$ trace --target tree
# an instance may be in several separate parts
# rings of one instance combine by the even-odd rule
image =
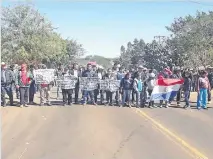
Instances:
[[[38,63],[42,62],[47,63],[51,63],[66,62],[80,56],[84,54],[84,50],[81,44],[78,44],[76,41],[67,39],[65,40],[57,33],[49,20],[38,12],[32,5],[24,4],[20,5],[16,5],[12,7],[2,7],[1,26],[1,32],[2,36],[1,40],[1,47],[2,59],[7,62],[12,63],[22,62],[31,63]]]
[[[142,63],[147,67],[153,67],[158,70],[162,69],[163,67],[176,65],[177,66],[181,66],[195,68],[201,66],[213,65],[213,12],[206,13],[202,12],[197,12],[197,15],[194,17],[189,15],[189,16],[177,18],[171,25],[166,27],[168,31],[172,33],[170,39],[169,37],[164,40],[164,44],[157,43],[154,39],[151,43],[145,44],[143,40],[138,41],[137,39],[134,39],[133,44],[129,42],[125,51],[122,48],[120,60],[124,63],[131,63],[135,65]],[[125,58],[127,60],[122,60]]]

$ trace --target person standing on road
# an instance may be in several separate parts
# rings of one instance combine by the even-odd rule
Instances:
[[[21,67],[21,71],[19,71],[16,77],[16,88],[19,88],[20,94],[20,107],[26,106],[27,108],[28,104],[27,106],[29,95],[29,87],[33,78],[31,73],[27,71],[27,66],[26,64],[22,64]]]
[[[62,67],[62,65],[60,62],[59,65],[57,69],[56,70],[56,75],[58,79],[61,78],[64,71]],[[60,93],[60,86],[57,86],[57,99],[59,99]]]
[[[44,106],[44,101],[46,97],[46,102],[48,106],[51,106],[50,97],[50,91],[52,87],[53,84],[52,83],[48,84],[45,83],[41,84],[39,88],[40,88],[40,106]],[[46,69],[46,65],[43,65],[43,69]]]
[[[29,104],[31,105],[35,104],[34,101],[34,96],[36,92],[36,86],[34,77],[35,73],[34,70],[34,66],[32,65],[30,65],[30,69],[29,72],[31,73],[32,77],[32,82],[30,83],[29,92]]]
[[[94,90],[86,91],[88,90],[83,90],[83,101],[82,101],[85,106],[87,101],[87,97],[89,94],[90,98],[90,99],[93,105],[97,105],[94,100]],[[84,71],[82,75],[82,77],[97,77],[97,74],[92,70],[92,66],[91,63],[88,63],[87,66],[87,70]]]
[[[73,89],[67,88],[65,87],[67,86],[62,85],[61,90],[62,90],[63,102],[63,106],[66,106],[68,104],[70,107],[72,104],[72,99]],[[65,79],[66,76],[71,76],[71,73],[69,69],[67,70],[65,69],[63,74],[62,75],[62,79]]]
[[[130,108],[131,107],[130,100],[130,98],[132,87],[131,87],[133,82],[131,78],[130,77],[130,73],[127,73],[124,78],[123,78],[121,82],[122,98],[122,106],[125,106],[125,102],[127,98],[128,100],[127,99],[127,104]]]
[[[208,93],[207,93],[210,88],[210,84],[208,78],[205,76],[207,76],[207,72],[203,71],[201,71],[201,72],[200,76],[201,75],[198,79],[198,86],[197,91],[198,95],[197,100],[197,109],[201,109],[202,106],[204,108],[202,109],[207,109],[207,97]]]
[[[164,70],[163,71],[159,73],[157,79],[158,77],[158,80],[169,78],[169,77],[172,73],[171,72],[168,68],[164,68]],[[169,104],[168,105],[168,100],[165,100],[165,107],[168,108]],[[160,107],[164,106],[163,105],[163,100],[160,100]]]
[[[207,77],[209,81],[210,85],[210,89],[208,91],[208,104],[212,103],[211,102],[211,93],[213,78],[213,73],[212,73],[210,68],[207,69],[208,72]]]
[[[141,78],[139,74],[140,73],[135,73],[134,78],[135,76],[133,84],[133,91],[135,96],[136,102],[136,106],[137,108],[141,107],[142,103],[142,94],[143,84],[141,80]]]
[[[174,73],[170,76],[170,78],[175,79],[181,79],[182,78],[181,73],[181,69],[178,67],[174,69]],[[177,105],[178,106],[180,106],[181,94],[182,91],[181,88],[180,88],[177,93],[177,99],[176,97]],[[169,105],[170,105],[173,99],[170,98],[169,101]]]
[[[7,93],[8,97],[9,95],[10,105],[13,106],[13,94],[12,89],[13,85],[12,84],[14,83],[15,79],[14,75],[12,71],[6,68],[6,65],[3,61],[1,64],[1,98],[2,106],[6,107],[6,101],[5,96]]]
[[[106,101],[107,101],[105,105],[108,105],[113,106],[113,96],[114,92],[109,90],[106,90]],[[113,71],[112,73],[112,69],[109,68],[108,71],[103,78],[103,80],[109,79],[110,80],[116,80],[116,75]]]
[[[146,80],[147,85],[147,89],[149,97],[150,98],[153,91],[154,87],[156,84],[155,74],[152,72],[154,70],[150,70],[147,81]],[[149,103],[149,108],[154,108],[155,106],[154,105],[154,101],[150,99],[148,100],[150,100]]]
[[[95,103],[97,103],[99,92],[100,85],[98,83],[98,88],[94,90],[94,99]],[[98,70],[95,62],[93,65],[92,63],[92,67],[94,74],[95,72],[95,77],[98,77]],[[101,79],[101,78],[100,77],[100,79]]]
[[[185,108],[190,108],[189,100],[190,96],[191,89],[192,85],[192,79],[190,77],[190,73],[189,72],[185,72],[185,74],[183,88],[185,101],[185,105],[184,108],[187,109]]]
[[[77,78],[78,78],[76,83],[75,86],[75,104],[78,104],[78,100],[79,90],[79,82],[80,78],[82,75],[81,70],[80,72],[79,67],[77,63],[74,63],[71,69],[69,69],[70,74],[76,77]]]

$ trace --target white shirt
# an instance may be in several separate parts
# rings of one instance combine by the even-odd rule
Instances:
[[[78,71],[76,70],[74,70],[74,76],[77,77],[78,77]]]

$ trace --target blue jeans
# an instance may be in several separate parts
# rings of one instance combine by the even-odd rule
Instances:
[[[190,94],[190,90],[186,90],[185,92],[184,90],[184,95],[186,106],[189,106],[189,102]]]
[[[3,105],[6,105],[6,101],[5,97],[6,93],[9,97],[10,103],[10,105],[13,105],[13,97],[12,86],[1,86],[1,101]]]
[[[126,100],[127,98],[128,100],[128,104],[130,102],[130,98],[131,90],[123,90],[122,101],[122,105],[124,105]]]
[[[86,103],[88,95],[89,95],[92,103],[92,104],[96,103],[94,101],[94,91],[89,91],[83,90],[83,99],[82,103]]]
[[[202,87],[199,91],[197,98],[197,108],[201,107],[202,106],[204,108],[206,108],[207,104],[207,97],[208,93],[207,95],[207,89],[203,88]]]

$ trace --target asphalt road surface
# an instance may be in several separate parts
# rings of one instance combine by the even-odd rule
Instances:
[[[150,109],[146,108],[141,109],[131,108],[123,108],[107,106],[89,106],[74,105],[70,107],[64,107],[59,105],[47,107],[33,106],[27,108],[7,107],[1,109],[2,121],[2,159],[179,159],[204,158],[213,159],[213,108],[211,107],[207,110],[197,110],[193,108],[188,110],[172,107],[167,109],[163,108]]]

